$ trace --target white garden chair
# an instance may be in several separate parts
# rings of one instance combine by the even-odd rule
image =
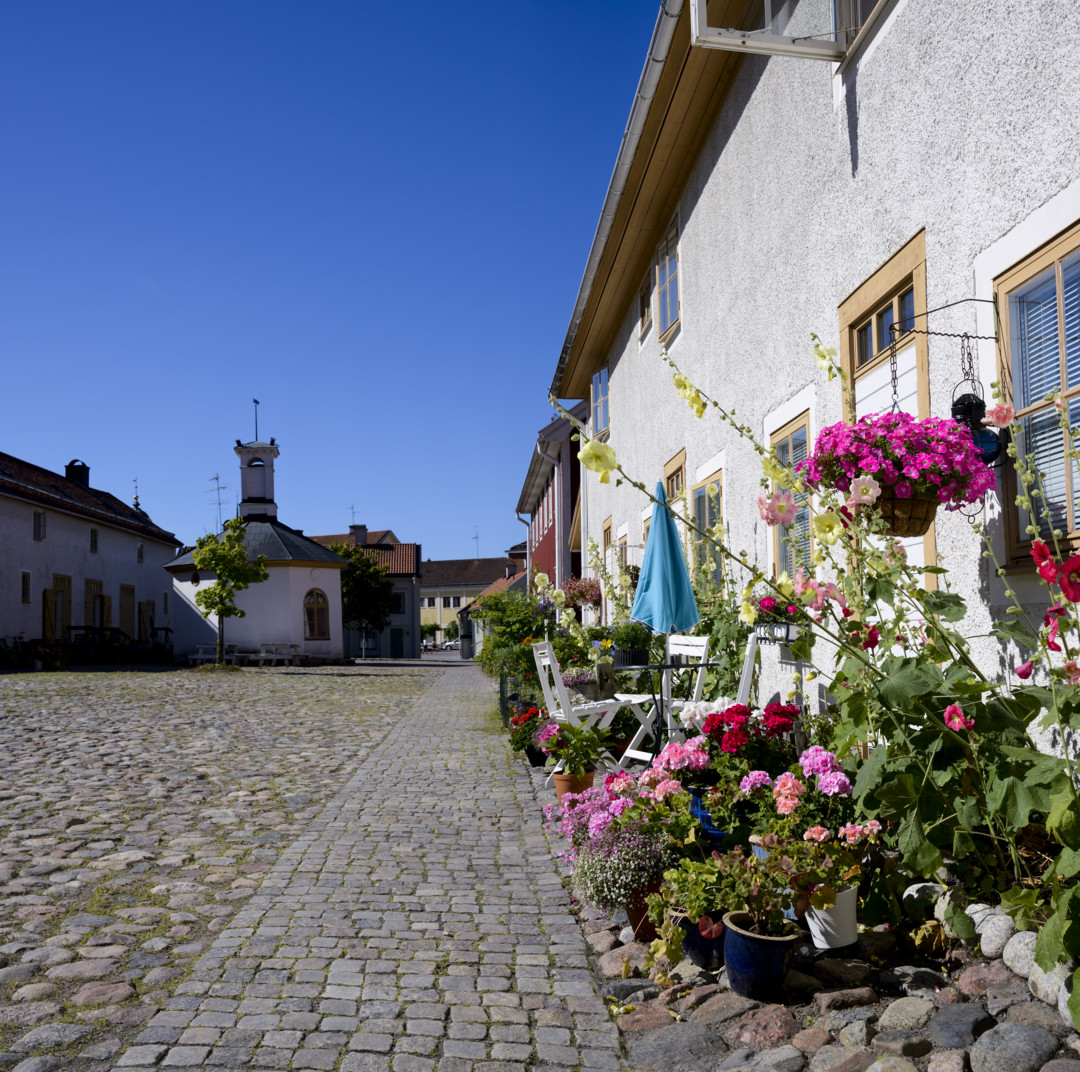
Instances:
[[[545,641],[532,645],[533,655],[544,696],[548,715],[554,723],[591,728],[607,729],[622,705],[615,699],[594,702],[575,706],[571,701],[562,677],[562,673],[551,642]],[[561,763],[550,772],[555,773],[561,768]]]
[[[615,693],[616,699],[633,711],[639,723],[639,728],[619,760],[619,766],[624,767],[631,762],[651,763],[653,754],[641,748],[642,741],[653,732],[653,712],[645,713],[642,705],[659,703],[665,717],[668,740],[683,740],[684,736],[673,714],[689,702],[698,702],[702,699],[709,646],[709,637],[669,636],[666,641],[665,664],[671,664],[675,656],[688,660],[685,667],[689,670],[698,665],[690,700],[673,697],[673,677],[679,670],[662,670],[659,696],[652,694],[631,694]]]

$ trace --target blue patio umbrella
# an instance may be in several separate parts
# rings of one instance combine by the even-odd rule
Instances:
[[[649,533],[630,617],[647,625],[655,632],[666,634],[686,631],[698,623],[700,618],[679,533],[674,520],[668,509],[663,484],[658,481]]]

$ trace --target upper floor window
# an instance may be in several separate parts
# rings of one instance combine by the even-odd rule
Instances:
[[[1080,469],[1075,461],[1066,463],[1067,451],[1076,447],[1063,427],[1059,412],[1046,396],[1060,391],[1071,427],[1080,424],[1080,222],[994,282],[1002,317],[1002,335],[1006,344],[1001,381],[1009,386],[1018,421],[1018,450],[1022,455],[1033,454],[1041,476],[1042,506],[1033,519],[1020,507],[1007,513],[1010,558],[1023,559],[1032,536],[1028,528],[1033,525],[1045,537],[1052,528],[1061,529],[1070,545],[1080,545]],[[1010,466],[1004,497],[1007,504],[1015,501],[1016,481]]]
[[[401,614],[405,612],[404,595],[400,592],[391,592],[391,612],[397,614]]]
[[[304,598],[305,640],[330,640],[329,617],[329,605],[327,597],[322,590],[316,588],[308,591]]]
[[[659,338],[663,341],[677,324],[680,318],[678,238],[678,222],[673,222],[657,251],[656,266],[657,308],[657,326]]]
[[[461,596],[453,596],[452,599],[452,608],[461,608]]]
[[[834,24],[838,43],[849,48],[854,42],[862,29],[869,21],[874,10],[880,3],[884,4],[885,0],[834,0]]]
[[[855,331],[856,367],[865,366],[887,350],[892,342],[899,339],[914,327],[915,315],[915,292],[913,284],[907,282],[901,290],[879,306]]]
[[[449,609],[451,606],[451,596],[442,596],[442,607],[445,609]]]
[[[21,573],[21,603],[26,604],[31,603],[31,574],[25,571]]]
[[[695,571],[706,571],[712,574],[718,584],[722,575],[722,562],[718,549],[712,540],[702,533],[718,528],[722,521],[722,473],[717,471],[692,488],[692,504],[695,530],[692,534],[693,550],[693,562]]]
[[[609,429],[609,410],[608,371],[606,367],[599,370],[592,378],[591,393],[591,415],[592,435],[596,436]]]
[[[809,568],[812,550],[811,541],[809,499],[807,495],[795,492],[797,511],[794,521],[789,525],[779,525],[774,528],[774,569],[776,576],[785,571],[790,578],[794,578],[798,567]],[[785,466],[793,468],[808,457],[809,411],[804,413],[772,435],[771,442],[779,461]]]
[[[46,539],[46,514],[42,511],[34,511],[33,516],[33,540],[40,541]]]
[[[144,560],[144,545],[142,541],[137,541],[137,563],[142,564]]]
[[[685,484],[686,451],[683,449],[665,464],[664,473],[664,484],[667,501],[671,503],[682,494]]]
[[[653,273],[651,269],[639,291],[638,303],[639,323],[638,321],[639,338],[644,338],[652,325],[653,315],[652,309],[653,305],[653,294],[654,282]]]
[[[89,533],[89,547],[90,553],[94,554],[98,553],[98,530],[95,528],[90,528]]]

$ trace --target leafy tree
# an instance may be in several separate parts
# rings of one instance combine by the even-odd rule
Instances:
[[[430,623],[425,623],[421,625],[421,635],[422,639],[431,639],[433,642],[439,631],[439,627],[437,623],[432,622]]]
[[[381,631],[389,624],[392,607],[393,582],[377,558],[362,547],[355,547],[339,543],[330,545],[329,549],[349,562],[341,576],[342,613],[345,624],[355,625],[364,633]]]
[[[204,618],[216,613],[218,624],[216,662],[221,665],[224,661],[224,620],[229,617],[244,617],[246,613],[235,604],[235,593],[248,588],[252,584],[264,582],[269,577],[266,555],[260,555],[256,561],[249,561],[245,543],[246,523],[236,516],[226,521],[222,535],[207,534],[198,540],[193,556],[195,568],[215,574],[214,583],[196,593],[195,600]]]
[[[455,620],[447,624],[444,628],[444,635],[446,640],[452,641],[458,638],[459,634],[459,623]]]

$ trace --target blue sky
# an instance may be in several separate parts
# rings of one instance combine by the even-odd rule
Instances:
[[[659,0],[522,0],[492,5],[254,0],[159,2],[12,0],[0,8],[0,335],[4,390],[0,450],[55,470],[76,456],[91,465],[91,484],[130,500],[136,476],[142,505],[154,520],[189,543],[217,525],[211,477],[221,474],[228,517],[239,485],[233,443],[254,437],[252,397],[260,401],[259,432],[279,442],[276,496],[282,520],[309,533],[344,532],[351,519],[422,544],[425,558],[471,557],[497,555],[525,535],[513,514],[537,432],[552,416],[546,397],[659,8]]]

